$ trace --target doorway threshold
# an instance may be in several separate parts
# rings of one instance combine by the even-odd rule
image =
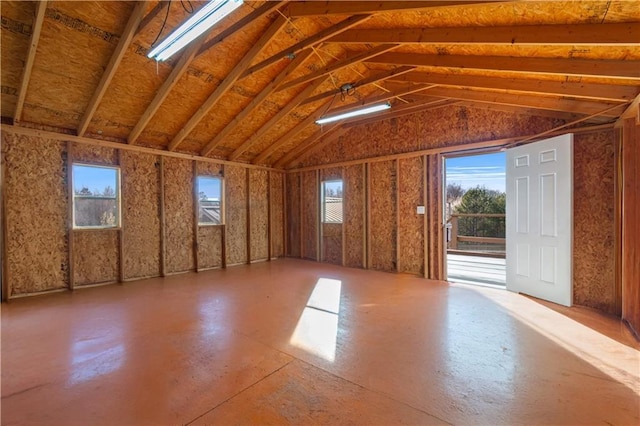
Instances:
[[[464,284],[478,285],[496,288],[506,288],[506,262],[504,258],[491,258],[471,255],[451,254],[447,254],[447,280],[453,282]]]

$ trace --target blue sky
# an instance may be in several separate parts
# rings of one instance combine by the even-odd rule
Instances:
[[[80,191],[84,187],[88,188],[91,192],[99,191],[101,194],[108,185],[115,190],[116,188],[116,182],[117,170],[112,168],[93,167],[75,164],[73,166],[73,181],[74,191]]]
[[[220,200],[220,187],[221,187],[219,178],[203,177],[198,177],[198,193],[203,192],[206,194],[207,198]]]
[[[505,152],[499,152],[497,153],[450,158],[446,158],[446,168],[447,184],[454,183],[460,184],[465,189],[473,188],[477,186],[484,186],[489,189],[505,192]]]

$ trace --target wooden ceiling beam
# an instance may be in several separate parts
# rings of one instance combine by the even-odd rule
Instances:
[[[301,150],[292,151],[295,155],[290,156],[288,155],[284,157],[276,163],[281,167],[287,169],[292,167],[330,143],[336,140],[347,132],[349,129],[339,126],[335,126],[337,127],[317,137],[312,137],[305,141]],[[280,162],[285,158],[290,158],[285,162]]]
[[[281,82],[289,76],[293,72],[313,53],[313,49],[307,49],[299,54],[289,65],[256,96],[251,101],[247,106],[243,108],[241,112],[234,117],[203,149],[203,153],[209,153],[219,146],[228,135],[247,117],[259,106],[265,101],[267,97],[273,93]]]
[[[161,0],[148,14],[144,16],[144,17],[139,24],[136,30],[136,35],[140,34],[155,18],[161,12],[170,5],[170,1],[165,1]]]
[[[199,56],[204,53],[217,44],[223,41],[232,35],[238,32],[248,25],[270,13],[282,5],[285,1],[266,1],[265,3],[235,23],[230,26],[219,34],[206,41],[201,47],[197,54]]]
[[[467,100],[519,106],[530,108],[534,108],[577,113],[588,115],[598,113],[609,107],[618,106],[618,109],[610,111],[603,115],[611,117],[618,117],[626,107],[627,103],[613,102],[601,102],[558,98],[545,96],[500,93],[489,91],[437,87],[429,90],[429,95],[433,96],[463,100]]]
[[[281,91],[307,82],[357,63],[389,51],[399,46],[399,44],[384,44],[386,45],[381,45],[367,51],[363,52],[357,54],[336,62],[333,64],[311,73],[285,83],[278,87],[277,91]]]
[[[441,74],[421,72],[413,72],[397,77],[398,81],[446,86],[456,86],[497,89],[568,96],[606,100],[614,100],[631,101],[640,91],[637,87],[630,86],[599,84],[587,84],[578,82],[552,81],[529,79],[523,79],[453,74]]]
[[[86,108],[77,130],[78,137],[84,135],[100,103],[126,52],[128,47],[133,39],[144,13],[147,3],[146,1],[139,1],[135,6],[131,15],[116,47],[107,65],[99,83],[93,94],[93,95]]]
[[[284,107],[263,125],[247,140],[243,143],[229,156],[229,160],[233,161],[237,159],[247,150],[252,146],[270,130],[272,126],[278,122],[300,105],[302,101],[306,99],[310,94],[326,81],[326,78],[321,78],[312,83],[298,94]]]
[[[21,121],[22,112],[31,75],[32,72],[43,23],[47,6],[47,1],[38,1],[36,7],[34,20],[32,25],[32,29],[27,56],[23,70],[14,114],[14,123],[17,123]]]
[[[244,78],[251,74],[259,71],[279,61],[284,58],[289,58],[293,56],[298,52],[309,47],[319,44],[332,37],[357,25],[371,17],[371,15],[354,15],[314,35],[291,46],[247,69],[242,76]]]
[[[306,118],[300,122],[275,142],[268,147],[252,160],[252,164],[259,164],[265,160],[276,151],[290,141],[305,129],[314,123],[324,112],[330,105],[330,101],[324,104]]]
[[[415,44],[426,43],[461,44],[541,45],[629,45],[636,46],[640,45],[640,23],[619,23],[601,24],[592,24],[532,25],[513,26],[434,28],[397,28],[353,29],[334,36],[326,42],[333,43],[352,44],[391,43]]]
[[[263,51],[271,40],[283,29],[287,22],[286,18],[279,15],[276,19],[255,44],[249,50],[229,73],[202,105],[198,109],[189,120],[182,129],[178,132],[169,145],[168,150],[174,151],[186,137],[192,131],[209,112],[222,96],[227,93],[254,59]]]
[[[561,75],[590,76],[597,76],[611,78],[619,78],[640,79],[640,60],[609,60],[587,59],[545,58],[493,56],[447,55],[423,55],[411,53],[395,52],[389,52],[370,58],[366,62],[398,65],[440,67],[470,69],[490,71],[504,71]]]
[[[170,74],[156,93],[153,100],[148,106],[132,130],[128,137],[128,144],[134,144],[160,107],[166,98],[187,70],[192,61],[194,60],[198,51],[206,36],[200,37],[192,43],[182,55],[179,60],[175,65]]]
[[[310,136],[302,141],[294,148],[288,152],[273,164],[278,164],[277,168],[281,168],[294,161],[305,152],[307,148],[323,137],[327,137],[341,128],[341,122],[337,122],[329,125],[320,127]]]
[[[382,72],[368,77],[354,84],[353,87],[357,88],[382,81],[408,72],[413,70],[415,67],[403,67],[405,66]],[[343,89],[339,88],[330,91],[324,92],[309,98],[302,102],[302,105],[314,102],[334,96],[341,93]]]
[[[331,15],[348,15],[366,13],[376,13],[420,10],[432,8],[462,5],[470,5],[496,2],[494,1],[296,1],[290,3],[287,9],[287,14],[292,17],[305,17]]]

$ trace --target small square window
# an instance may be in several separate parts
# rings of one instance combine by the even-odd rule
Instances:
[[[73,228],[117,228],[120,224],[120,197],[119,192],[120,170],[115,167],[73,164],[72,169],[73,197]]]
[[[322,223],[343,223],[343,184],[342,180],[322,181]]]
[[[197,183],[198,205],[198,225],[220,225],[224,223],[223,218],[222,182],[222,178],[218,177],[202,176],[197,176]]]

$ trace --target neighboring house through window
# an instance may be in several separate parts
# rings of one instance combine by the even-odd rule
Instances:
[[[321,190],[322,218],[323,223],[343,223],[343,184],[342,180],[330,180],[328,181],[323,181]]]

